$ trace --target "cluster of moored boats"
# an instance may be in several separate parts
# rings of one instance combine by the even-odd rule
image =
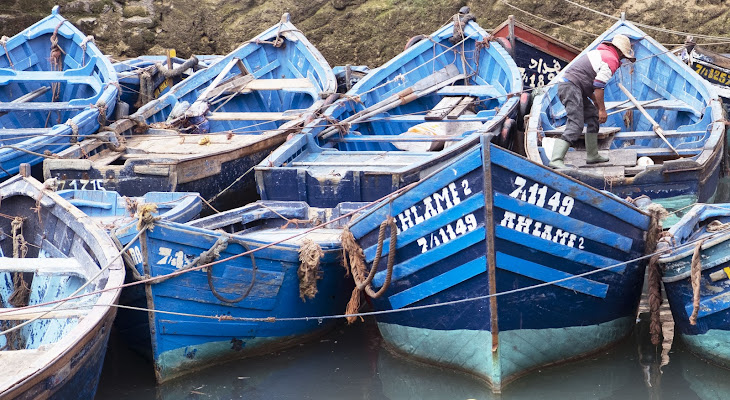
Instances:
[[[663,282],[679,334],[697,355],[725,366],[730,365],[727,332],[730,328],[730,206],[712,203],[726,161],[724,112],[718,86],[730,86],[730,62],[692,42],[672,53],[631,23],[621,18],[582,52],[587,52],[620,33],[630,38],[638,60],[621,66],[604,89],[609,118],[599,131],[599,146],[611,161],[587,166],[581,145],[568,152],[566,169],[547,168],[553,142],[566,126],[566,114],[553,83],[580,50],[511,19],[488,34],[465,9],[431,35],[412,38],[403,52],[378,68],[332,67],[285,14],[278,23],[225,56],[147,57],[113,63],[86,36],[60,15],[56,6],[50,16],[3,42],[0,52],[0,324],[0,398],[93,398],[112,322],[129,346],[153,358],[158,383],[222,361],[271,352],[316,337],[343,318],[356,319],[368,303],[388,348],[413,358],[476,375],[497,392],[512,380],[535,369],[594,353],[626,337],[633,329],[648,265],[653,311],[657,313]]]

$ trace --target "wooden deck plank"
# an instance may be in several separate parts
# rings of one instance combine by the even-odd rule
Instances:
[[[464,96],[457,106],[456,106],[447,114],[447,119],[456,119],[464,113],[470,105],[474,103],[477,97],[468,96]]]
[[[436,106],[425,115],[425,120],[441,120],[445,117],[461,102],[464,97],[458,96],[456,97],[452,96],[448,96],[442,98]]]
[[[609,157],[609,161],[605,163],[587,165],[585,161],[586,159],[586,150],[578,150],[570,151],[566,154],[565,163],[579,168],[588,167],[610,167],[614,166],[631,167],[636,165],[637,159],[637,149],[615,149],[613,150],[606,150],[598,152],[602,155]]]

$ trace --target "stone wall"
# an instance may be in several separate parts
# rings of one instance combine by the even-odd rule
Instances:
[[[106,52],[115,57],[132,57],[143,54],[164,54],[165,48],[175,48],[179,56],[186,57],[192,54],[224,54],[261,31],[278,22],[283,12],[290,12],[292,20],[322,52],[332,65],[353,64],[380,65],[402,50],[406,41],[414,35],[431,33],[444,23],[463,5],[469,5],[483,27],[491,28],[499,24],[510,14],[514,14],[519,20],[583,48],[593,38],[589,35],[554,25],[510,7],[499,1],[428,0],[55,0],[1,0],[0,23],[3,35],[10,36],[47,15],[55,3],[60,5],[61,14],[76,24],[84,32],[95,36],[97,44]],[[730,24],[730,7],[722,0],[637,0],[615,1],[582,0],[578,2],[612,15],[625,11],[629,19],[667,28],[713,35],[725,35]],[[613,22],[561,0],[507,0],[510,4],[540,16],[582,31],[599,34]],[[682,43],[683,37],[648,32],[664,43]]]

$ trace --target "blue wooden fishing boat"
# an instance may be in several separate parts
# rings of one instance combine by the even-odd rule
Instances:
[[[712,198],[717,188],[724,145],[724,127],[721,103],[715,90],[704,80],[657,42],[628,21],[620,20],[589,45],[581,54],[588,52],[617,34],[623,34],[631,39],[637,62],[623,64],[608,82],[605,91],[606,107],[609,113],[608,120],[599,130],[599,149],[610,158],[609,162],[585,165],[586,152],[581,142],[566,155],[566,163],[573,166],[560,171],[594,187],[610,191],[623,198],[647,195],[670,211],[679,210],[695,202],[705,202]],[[557,85],[552,85],[534,100],[525,139],[527,156],[533,161],[548,165],[554,139],[562,134],[566,121],[566,111],[557,96]],[[564,76],[562,71],[552,82],[556,82]],[[637,110],[636,101],[644,111]],[[666,221],[671,225],[676,219]]]
[[[501,144],[507,146],[513,138],[515,116],[522,86],[521,75],[514,62],[499,44],[489,41],[489,34],[475,23],[470,13],[458,17],[423,40],[412,45],[390,61],[366,75],[341,99],[326,110],[322,119],[316,120],[303,129],[304,135],[299,135],[288,141],[260,163],[256,168],[257,189],[262,199],[304,201],[314,207],[333,207],[341,201],[373,201],[419,179],[478,143],[479,136],[473,133],[478,129],[496,132]]]
[[[2,146],[0,150],[0,177],[8,177],[18,172],[20,163],[38,164],[43,161],[45,152],[56,153],[84,137],[97,131],[114,110],[118,91],[116,74],[110,62],[90,39],[59,14],[57,5],[51,15],[27,28],[9,39],[0,41],[0,135]]]
[[[489,143],[490,137],[485,135],[480,144],[416,185],[380,203],[351,223],[349,229],[360,247],[354,247],[343,234],[343,248],[361,248],[364,259],[357,257],[358,251],[350,251],[348,259],[359,287],[366,287],[376,311],[385,312],[375,317],[387,347],[412,358],[444,367],[465,371],[487,382],[495,392],[526,372],[590,354],[614,343],[632,333],[644,278],[645,262],[635,261],[645,251],[645,235],[651,224],[651,216],[621,200]],[[354,291],[353,299],[355,306],[361,293]],[[374,274],[365,270],[374,265]]]
[[[688,349],[702,358],[730,369],[730,275],[730,230],[730,204],[697,204],[677,223],[669,231],[669,240],[660,243],[658,250],[667,248],[670,252],[658,259],[664,273],[662,279],[675,323],[675,333],[680,336]],[[696,274],[697,287],[694,288],[692,274]],[[697,300],[697,305],[692,304]]]
[[[688,37],[685,42],[684,46],[674,52],[677,56],[699,75],[713,85],[718,93],[723,98],[724,106],[727,108],[730,97],[730,59],[729,55],[717,53],[697,45],[692,37]]]
[[[301,202],[257,202],[237,209],[196,220],[186,225],[160,221],[144,232],[138,242],[133,243],[128,252],[139,275],[159,276],[216,261],[220,262],[203,270],[193,270],[157,283],[146,283],[147,308],[161,313],[149,312],[151,347],[157,380],[161,382],[222,361],[268,353],[306,341],[334,326],[336,320],[275,321],[279,318],[331,315],[343,312],[352,284],[341,265],[340,229],[330,228],[305,233],[306,229],[340,215],[340,207],[331,213],[322,209],[314,209]],[[114,232],[120,242],[127,242],[138,232],[136,223]],[[265,245],[272,246],[242,257],[238,255]],[[184,315],[165,314],[164,312],[184,313]]]
[[[128,119],[112,124],[106,140],[85,141],[61,154],[62,160],[47,160],[44,175],[70,183],[81,179],[92,180],[106,189],[116,191],[125,196],[140,196],[150,191],[179,191],[196,192],[208,200],[222,193],[213,204],[220,209],[236,207],[258,198],[254,189],[254,173],[246,173],[310,116],[323,106],[328,93],[335,93],[336,81],[330,66],[319,52],[290,21],[286,13],[280,22],[241,46],[209,67],[178,83],[166,94],[142,107]]]
[[[58,190],[59,195],[86,214],[94,219],[103,227],[109,230],[125,225],[135,219],[140,207],[146,204],[154,204],[154,210],[150,210],[151,215],[162,220],[181,223],[185,223],[198,217],[202,209],[202,202],[198,193],[176,192],[150,192],[140,197],[127,198],[113,191],[77,189]]]
[[[129,106],[129,112],[124,116],[134,112],[139,108],[153,99],[158,98],[169,91],[171,87],[198,70],[204,69],[208,65],[194,56],[186,60],[176,57],[156,56],[147,55],[127,60],[115,62],[113,66],[118,76],[121,91],[120,100]]]
[[[93,399],[101,371],[109,335],[116,312],[115,304],[120,294],[125,272],[116,247],[108,235],[87,216],[44,185],[32,178],[16,176],[0,184],[0,194],[2,198],[0,228],[5,233],[0,241],[0,364],[4,370],[0,377],[0,397],[10,399]],[[106,291],[54,304],[45,303],[101,290]]]

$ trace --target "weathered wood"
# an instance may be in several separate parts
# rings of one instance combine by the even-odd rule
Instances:
[[[27,310],[23,310],[13,311],[9,309],[4,309],[0,308],[0,320],[11,321],[19,321],[32,319],[36,318],[41,319],[57,319],[80,318],[89,313],[89,309],[71,310],[66,310],[60,309],[55,311],[48,307],[40,307]]]
[[[447,114],[447,119],[458,119],[467,109],[470,106],[476,101],[476,97],[469,96],[465,96],[456,107]]]
[[[229,62],[213,80],[209,86],[198,96],[196,102],[205,101],[211,97],[210,95],[213,91],[226,76],[235,65],[238,59],[234,57]]]
[[[207,94],[206,99],[214,98],[218,96],[223,93],[230,92],[238,92],[250,82],[256,78],[252,75],[248,74],[247,75],[237,76],[232,79],[222,83]]]
[[[628,132],[619,132],[615,134],[614,139],[629,140],[656,139],[657,137],[656,133],[652,131],[630,131]],[[681,131],[672,130],[668,131],[664,131],[664,137],[688,137],[701,135],[707,133],[707,131]]]
[[[618,109],[609,113],[607,113],[607,116],[613,115],[622,112],[634,109],[637,106],[633,105],[632,105],[627,107]],[[661,98],[657,98],[652,100],[651,100],[641,103],[643,107],[646,107],[651,104],[659,101],[663,99]],[[627,101],[616,104],[611,107],[618,107],[627,103],[631,101],[628,100]],[[607,105],[606,104],[606,109],[609,109]]]
[[[616,149],[614,150],[601,151],[602,154],[609,156],[609,161],[605,163],[595,164],[586,164],[586,150],[581,150],[569,151],[565,157],[565,163],[579,168],[597,166],[603,167],[614,166],[635,166],[637,161],[637,151],[634,149]]]
[[[31,173],[30,168],[30,164],[26,163],[21,163],[19,167],[19,174],[24,177],[29,177]]]
[[[456,97],[448,96],[442,98],[440,102],[431,110],[425,115],[425,120],[440,120],[444,118],[455,107],[462,101],[463,97]]]

